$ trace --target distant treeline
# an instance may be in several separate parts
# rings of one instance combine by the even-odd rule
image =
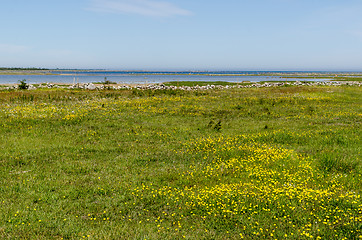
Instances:
[[[38,70],[48,70],[50,69],[42,68],[15,68],[17,67],[10,68],[0,67],[0,70],[19,70],[23,71]]]

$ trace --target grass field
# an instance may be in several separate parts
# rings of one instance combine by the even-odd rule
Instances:
[[[167,86],[189,86],[187,87],[201,86],[214,85],[223,86],[230,85],[228,86],[238,85],[242,85],[243,83],[230,82],[224,81],[173,81],[169,82],[165,82],[164,85]]]
[[[362,174],[361,151],[362,91],[360,87],[301,87],[290,87],[216,90],[200,91],[163,90],[154,91],[150,90],[95,91],[51,89],[27,91],[0,91],[0,239],[303,239],[362,239],[362,219],[361,180]]]

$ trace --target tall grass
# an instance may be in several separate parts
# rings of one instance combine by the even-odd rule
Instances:
[[[299,87],[256,89],[235,89],[200,91],[132,90],[112,91],[58,90],[8,91],[0,92],[0,235],[2,239],[231,239],[358,239],[362,236],[361,167],[361,88],[346,87]]]

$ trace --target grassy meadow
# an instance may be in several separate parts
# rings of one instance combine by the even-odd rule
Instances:
[[[110,90],[98,91],[51,89],[27,91],[0,91],[0,239],[362,239],[362,172],[361,153],[362,91],[360,87],[319,87],[291,86],[268,88],[226,89],[198,91],[164,90]]]

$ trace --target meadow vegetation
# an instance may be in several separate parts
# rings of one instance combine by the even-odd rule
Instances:
[[[362,91],[360,87],[292,86],[288,87],[207,90],[202,91],[160,90],[107,90],[99,91],[52,89],[0,91],[0,239],[7,239],[362,239],[362,219],[361,180],[362,174],[361,149]]]
[[[228,85],[229,86],[238,85],[242,85],[243,83],[230,82],[224,81],[173,81],[169,82],[165,82],[164,85],[167,86],[186,86],[190,87],[199,86],[213,85],[224,86]]]

